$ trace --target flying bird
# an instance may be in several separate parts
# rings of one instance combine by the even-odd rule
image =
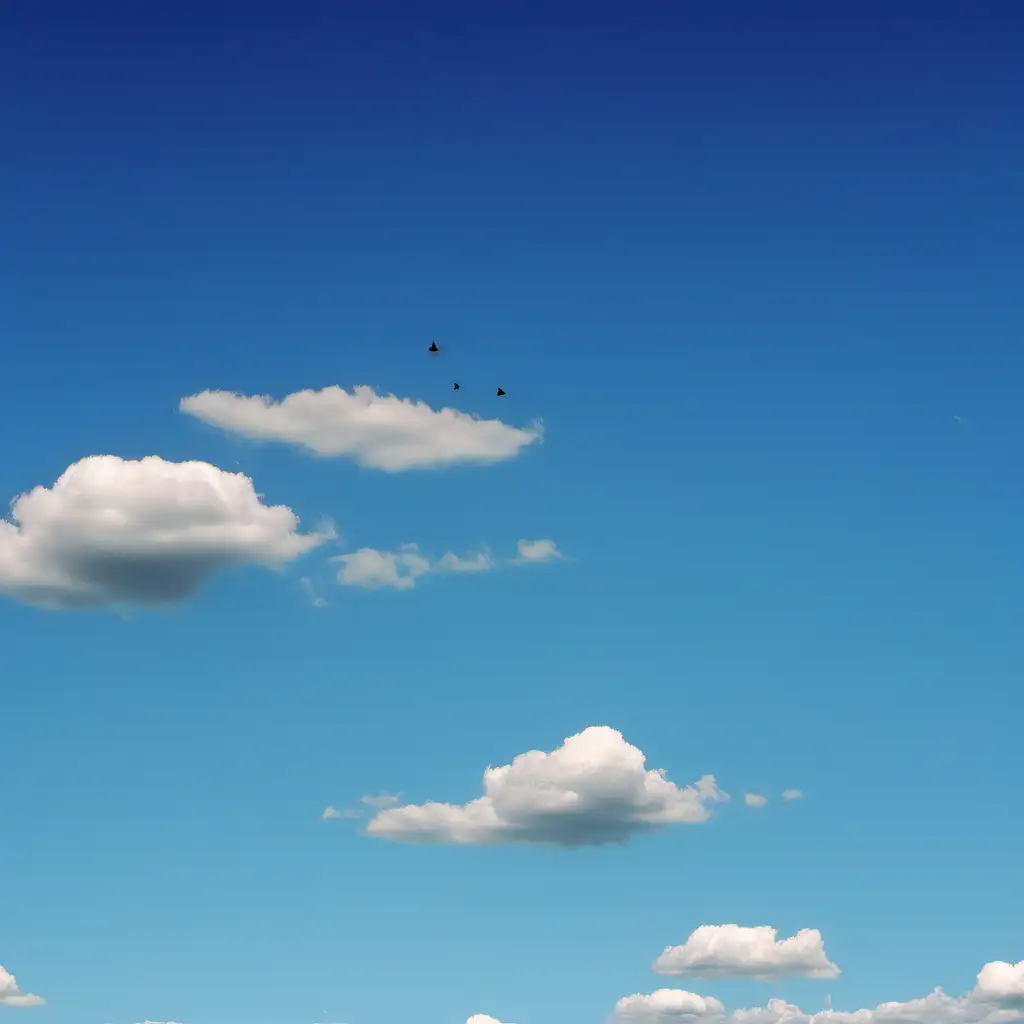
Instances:
[[[460,387],[459,383],[455,382],[453,385],[453,390],[457,391],[461,388]]]
[[[428,351],[432,353],[438,353],[439,351],[436,341],[432,341]]]
[[[496,395],[498,397],[502,397],[506,395],[505,391],[499,387],[497,390]]]

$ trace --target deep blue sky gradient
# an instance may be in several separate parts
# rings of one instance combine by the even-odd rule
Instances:
[[[197,599],[168,613],[46,613],[4,602],[0,737],[0,962],[50,1002],[24,1016],[37,1024],[312,1022],[323,1009],[351,1024],[459,1024],[475,1011],[523,1024],[586,1024],[604,1019],[618,997],[660,987],[649,962],[703,922],[820,928],[844,976],[835,982],[683,984],[737,1006],[780,995],[815,1010],[829,988],[839,1009],[969,987],[984,961],[1024,959],[1020,750],[1022,643],[1022,217],[1024,8],[1014,2],[431,3],[12,2],[0,26],[3,233],[0,498],[12,498],[93,453],[203,460],[248,473],[270,503],[290,504],[308,525],[333,516],[347,546],[511,549],[519,537],[553,537],[570,558],[564,565],[422,581],[411,593],[341,592],[319,552],[281,576],[253,569],[216,579]],[[395,846],[317,819],[322,808],[382,790],[457,802],[478,795],[482,770],[594,724],[614,725],[681,785],[712,771],[735,797],[712,824],[640,838],[624,848],[570,851]],[[390,475],[224,437],[177,412],[179,398],[208,387],[262,394],[361,383],[442,406],[456,378],[461,408],[491,416],[499,383],[506,421],[545,420],[545,442],[502,466]],[[805,789],[804,802],[748,811],[742,790]],[[297,582],[310,574],[330,606],[314,612]],[[443,361],[425,359],[430,337],[442,339]]]

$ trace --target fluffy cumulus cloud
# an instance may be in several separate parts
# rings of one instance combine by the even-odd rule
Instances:
[[[1006,1006],[1024,1010],[1024,961],[1014,964],[998,961],[985,964],[978,976],[975,991],[977,997]]]
[[[43,1005],[46,1001],[38,995],[22,992],[17,983],[15,977],[0,965],[0,1006],[27,1008]]]
[[[650,994],[623,997],[615,1006],[611,1020],[620,1024],[776,1024],[1007,1024],[1024,1020],[1024,1004],[1021,1000],[1021,980],[1024,975],[1024,962],[1016,964],[994,962],[986,965],[979,974],[975,987],[963,997],[951,997],[938,988],[925,997],[904,1002],[884,1002],[872,1009],[849,1011],[827,1010],[809,1014],[794,1005],[779,999],[770,1000],[766,1006],[727,1012],[718,1000],[675,989],[662,989]]]
[[[666,948],[652,966],[656,974],[679,975],[708,979],[733,976],[772,980],[788,975],[799,975],[811,978],[835,978],[841,973],[838,967],[827,958],[821,933],[815,929],[802,929],[790,938],[777,939],[777,930],[768,926],[746,927],[734,924],[702,925],[694,931],[683,945]]]
[[[747,806],[753,808],[759,808],[766,805],[768,801],[767,797],[761,794],[754,792],[749,792],[744,795],[744,801]]]
[[[321,389],[295,392],[278,401],[266,396],[248,396],[222,391],[205,391],[181,400],[180,410],[218,428],[253,439],[290,443],[326,457],[346,457],[365,467],[391,471],[435,468],[464,463],[489,463],[510,459],[543,436],[539,423],[526,428],[512,427],[498,420],[483,420],[451,408],[436,410],[425,403],[377,393],[370,386],[357,386],[350,392],[334,386]]]
[[[690,787],[679,787],[666,778],[664,771],[646,769],[644,753],[624,740],[618,730],[596,725],[566,739],[563,745],[550,753],[534,750],[518,755],[511,764],[487,769],[483,777],[484,795],[464,805],[430,802],[420,805],[405,805],[383,810],[368,823],[367,834],[405,842],[479,844],[518,843],[544,843],[571,846],[624,842],[635,834],[674,824],[705,822],[710,816],[709,806],[727,798],[709,774]]]
[[[330,532],[299,534],[297,517],[287,506],[264,506],[246,475],[226,472],[205,462],[172,463],[152,455],[136,462],[109,455],[87,457],[69,467],[50,489],[40,486],[14,500],[10,520],[0,520],[0,592],[42,607],[75,608],[122,604],[165,604],[191,596],[216,570],[249,563],[277,566],[294,559],[328,539]]]
[[[475,1014],[468,1018],[466,1024],[503,1024],[495,1018],[485,1014]]]

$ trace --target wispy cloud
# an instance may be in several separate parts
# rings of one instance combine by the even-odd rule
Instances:
[[[564,557],[557,547],[554,541],[550,539],[526,540],[521,539],[517,543],[517,557],[512,560],[515,564],[539,564],[559,560]]]
[[[519,553],[516,557],[503,561],[496,559],[486,547],[462,557],[450,551],[435,559],[423,553],[416,543],[403,544],[394,551],[366,547],[331,558],[342,566],[337,574],[337,580],[341,585],[375,589],[387,588],[405,590],[414,588],[418,579],[428,574],[468,574],[492,571],[504,565],[540,564],[563,558],[553,540],[521,541],[517,545]]]
[[[753,808],[760,808],[764,806],[768,803],[768,798],[760,793],[753,792],[749,792],[743,795],[746,806]]]

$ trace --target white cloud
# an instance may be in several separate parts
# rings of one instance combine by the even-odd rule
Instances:
[[[747,806],[753,808],[759,808],[765,806],[768,801],[767,797],[759,793],[751,792],[744,795],[744,801]]]
[[[675,1024],[679,1022],[696,1022],[720,1020],[724,1014],[724,1005],[713,997],[705,997],[679,989],[660,989],[648,995],[637,994],[619,999],[614,1011],[614,1019],[625,1021],[637,1020],[654,1024]]]
[[[685,944],[666,948],[655,961],[653,968],[656,973],[668,975],[682,975],[706,979],[732,976],[771,980],[787,975],[799,975],[811,978],[835,978],[841,973],[837,965],[828,960],[820,932],[815,929],[802,929],[790,938],[777,939],[777,930],[769,926],[746,927],[734,924],[700,926],[690,935]]]
[[[478,573],[497,569],[502,564],[493,557],[488,549],[484,548],[464,558],[449,551],[436,560],[422,553],[415,543],[407,543],[392,552],[368,547],[334,557],[332,561],[342,563],[336,579],[341,585],[375,589],[388,588],[406,590],[412,589],[422,575],[438,573]],[[550,562],[562,557],[552,540],[518,541],[519,556],[508,560],[503,564],[517,565]],[[522,555],[525,549],[530,557]]]
[[[503,1024],[498,1020],[488,1015],[484,1014],[475,1014],[468,1018],[466,1024]]]
[[[426,403],[376,393],[372,387],[361,385],[349,392],[337,386],[294,392],[278,402],[267,396],[251,396],[208,390],[181,400],[180,410],[221,429],[255,439],[277,441],[300,446],[322,456],[349,457],[361,466],[391,471],[433,468],[463,463],[487,463],[510,459],[543,436],[540,424],[518,429],[497,420],[482,420],[453,408],[433,409]]]
[[[348,820],[357,819],[362,816],[362,812],[358,809],[346,808],[338,809],[332,805],[327,807],[321,815],[321,819],[325,821],[344,819]]]
[[[50,489],[40,486],[14,500],[10,520],[0,520],[0,591],[24,602],[50,608],[77,608],[124,604],[166,604],[189,597],[217,570],[248,563],[276,566],[294,559],[330,538],[330,532],[299,535],[297,517],[287,506],[264,506],[248,477],[201,462],[170,463],[154,455],[135,462],[108,455],[88,457],[70,466]]]
[[[510,765],[486,769],[483,778],[484,795],[464,805],[434,802],[384,809],[368,823],[367,834],[407,842],[478,844],[517,843],[549,843],[568,846],[623,842],[635,834],[672,824],[704,822],[711,815],[707,805],[729,798],[717,787],[714,777],[707,774],[691,787],[681,788],[666,779],[664,771],[646,770],[643,752],[626,742],[617,730],[596,725],[566,739],[563,745],[550,753],[534,750],[517,756]]]
[[[975,991],[976,998],[993,1001],[1009,1007],[1024,1009],[1024,960],[1015,964],[999,961],[991,962],[985,965],[978,976]]]
[[[563,557],[553,540],[549,539],[527,540],[522,539],[517,542],[517,557],[514,561],[521,564],[530,563],[543,563],[557,560]]]
[[[450,552],[433,561],[421,553],[416,544],[404,544],[395,553],[365,547],[351,553],[335,556],[332,560],[342,564],[336,578],[341,585],[378,589],[382,588],[411,589],[419,577],[429,573],[462,573],[488,571],[497,565],[485,549],[465,559]]]
[[[360,798],[362,803],[379,810],[385,809],[397,806],[400,802],[400,795],[382,793],[377,795],[365,795]]]
[[[789,802],[802,799],[804,795],[802,790],[790,788],[783,791],[781,795],[781,799],[786,802]]]
[[[884,1002],[872,1009],[860,1009],[852,1012],[829,1010],[808,1014],[796,1006],[775,998],[765,1006],[726,1012],[719,1000],[674,989],[662,989],[648,995],[634,995],[618,1000],[611,1019],[620,1024],[792,1024],[1005,1024],[1024,1020],[1024,1011],[1019,988],[1024,971],[1024,962],[1016,964],[993,962],[986,965],[979,974],[976,986],[967,995],[957,998],[948,996],[939,987],[925,997],[904,1002]]]
[[[0,965],[0,1006],[25,1008],[39,1006],[45,1004],[45,999],[37,995],[22,992],[17,983],[15,977]]]

